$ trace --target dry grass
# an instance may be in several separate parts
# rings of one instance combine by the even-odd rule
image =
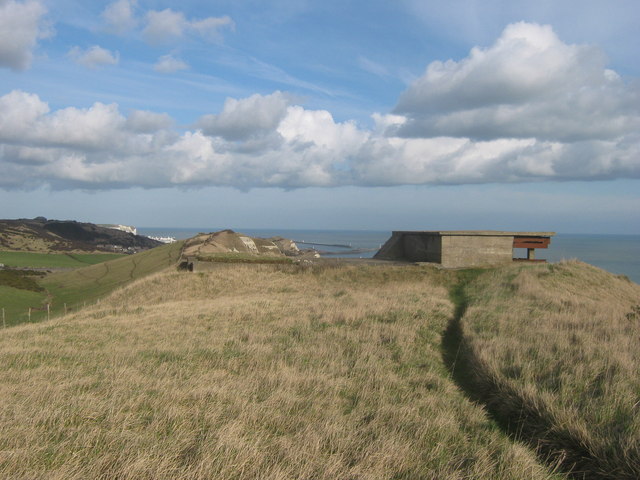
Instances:
[[[160,273],[135,282],[87,310],[55,321],[6,329],[0,337],[0,478],[109,479],[290,479],[551,479],[527,449],[508,440],[478,407],[467,400],[451,380],[441,360],[441,335],[453,311],[445,288],[434,283],[430,270],[418,268],[366,268],[296,269],[288,266],[230,265],[209,273]]]
[[[574,462],[577,468],[590,469],[587,478],[640,479],[640,348],[640,285],[580,262],[564,262],[559,264],[504,269],[482,276],[468,289],[469,305],[462,323],[465,338],[484,371],[476,373],[495,383],[492,402],[507,415],[523,417],[522,428],[533,430],[540,443],[569,469]],[[510,411],[509,402],[529,410],[525,413]],[[526,418],[530,413],[539,426],[526,425]]]

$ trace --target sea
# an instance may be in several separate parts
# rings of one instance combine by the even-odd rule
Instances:
[[[577,259],[616,274],[624,275],[636,283],[640,283],[640,235],[580,234],[559,233],[552,238],[549,249],[536,249],[536,258],[545,259],[550,262],[556,262],[565,259]],[[255,229],[250,228],[236,229],[236,231],[255,237],[265,238],[279,236],[294,240],[300,248],[316,248],[323,256],[371,258],[391,235],[391,231],[331,230]],[[138,228],[139,235],[170,237],[181,239],[189,238],[199,233],[213,232],[221,229],[201,228],[155,228]],[[526,257],[525,249],[516,249],[515,256]]]

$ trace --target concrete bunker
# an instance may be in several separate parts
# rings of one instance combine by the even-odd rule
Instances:
[[[506,263],[514,261],[545,261],[535,259],[535,248],[548,248],[551,238],[556,232],[519,232],[497,231],[393,231],[391,237],[373,257],[377,259],[438,263],[445,267],[454,268],[468,267]],[[527,248],[527,258],[514,258],[514,248]]]

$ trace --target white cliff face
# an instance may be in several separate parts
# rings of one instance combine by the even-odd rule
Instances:
[[[135,235],[137,235],[137,229],[135,226],[117,225],[117,229],[126,232],[131,233]]]
[[[136,235],[137,235],[137,228],[134,226],[130,226],[115,224],[100,224],[97,226],[113,229],[122,231]]]
[[[249,252],[257,254],[259,253],[258,247],[256,245],[253,239],[249,237],[243,236],[239,236],[239,238],[244,244],[247,248]]]

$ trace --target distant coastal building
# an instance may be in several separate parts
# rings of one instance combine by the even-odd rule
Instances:
[[[130,226],[115,224],[98,224],[99,227],[101,227],[113,229],[122,231],[136,235],[137,235],[137,228],[134,226]]]
[[[378,259],[436,263],[448,268],[458,268],[508,263],[515,260],[522,261],[535,261],[535,248],[548,248],[551,238],[556,232],[519,232],[497,231],[393,231],[390,239],[385,243],[374,257]],[[514,251],[517,247],[528,250],[526,258],[514,258]]]

